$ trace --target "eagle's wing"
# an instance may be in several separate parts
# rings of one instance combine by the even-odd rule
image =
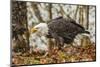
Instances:
[[[61,19],[56,19],[52,20],[49,24],[48,22],[48,26],[50,30],[49,29],[50,32],[55,34],[57,36],[63,37],[64,39],[73,40],[78,33],[80,33],[85,30],[82,26],[78,24],[73,20],[67,19],[67,20],[63,18],[59,18]],[[53,35],[53,37],[54,37],[54,36]]]

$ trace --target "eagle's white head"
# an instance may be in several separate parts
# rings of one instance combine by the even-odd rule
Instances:
[[[48,38],[47,40],[46,36],[48,33],[48,25],[45,23],[40,23],[38,24],[31,29],[30,32],[30,39],[29,37],[30,43],[30,47],[32,47],[32,49],[30,50],[37,51],[48,51]]]
[[[48,25],[45,23],[39,23],[39,24],[35,26],[31,29],[31,33],[37,33],[41,35],[42,36],[43,35],[47,35],[48,33]]]

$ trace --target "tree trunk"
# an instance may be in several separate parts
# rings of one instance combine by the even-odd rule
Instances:
[[[84,26],[83,23],[83,10],[82,6],[80,6],[79,11],[79,24],[83,26]]]
[[[14,39],[17,43],[19,40],[19,44],[16,44],[16,48],[15,46],[14,48],[12,47],[13,48],[13,49],[19,51],[17,50],[21,50],[21,52],[26,51],[29,49],[29,37],[28,30],[27,17],[27,13],[26,2],[14,1],[12,1],[12,24],[11,22],[12,26],[11,24],[12,28],[12,39]],[[14,44],[13,42],[12,46],[13,44]],[[25,34],[26,33],[28,34]]]
[[[85,9],[86,17],[86,28],[88,31],[89,25],[89,6],[86,6],[86,11]]]
[[[59,4],[60,10],[60,12],[62,16],[66,18],[70,18],[71,20],[70,14],[66,14],[62,6],[60,5]]]
[[[52,4],[50,2],[48,9],[49,7],[48,13],[49,11],[49,17],[51,21],[52,17]]]
[[[77,15],[79,8],[79,6],[77,6],[74,16],[74,18],[72,19],[76,20],[77,19]]]
[[[32,7],[35,15],[37,18],[39,22],[44,22],[41,15],[37,5],[37,3],[32,3]]]

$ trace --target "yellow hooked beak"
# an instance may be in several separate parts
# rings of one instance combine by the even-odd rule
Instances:
[[[38,31],[38,29],[34,28],[32,28],[31,31],[31,33],[34,33]]]

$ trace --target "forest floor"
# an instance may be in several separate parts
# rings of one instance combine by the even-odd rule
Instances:
[[[12,63],[15,65],[23,65],[38,64],[50,64],[59,63],[63,63],[67,62],[65,63],[74,62],[80,62],[91,61],[95,61],[96,59],[96,46],[94,45],[89,45],[85,47],[74,47],[70,45],[70,46],[65,47],[62,52],[62,50],[54,49],[52,49],[46,56],[38,54],[33,54],[25,53],[20,55],[16,55],[12,57]]]

